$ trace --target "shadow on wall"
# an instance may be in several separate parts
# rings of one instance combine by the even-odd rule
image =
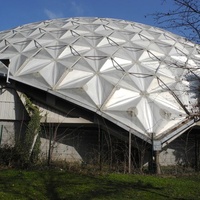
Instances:
[[[189,131],[182,135],[178,138],[177,139],[176,144],[173,146],[175,147],[174,150],[175,162],[179,165],[181,165],[187,167],[191,167],[195,165],[195,135],[196,134],[192,133],[192,129],[191,132],[189,129]]]
[[[195,148],[196,136],[196,132],[199,130],[197,129],[193,129],[189,130],[176,139],[164,148],[160,155],[160,164],[163,166],[175,166],[194,167],[196,163],[196,153]]]

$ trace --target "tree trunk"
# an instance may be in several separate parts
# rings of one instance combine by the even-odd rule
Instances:
[[[38,135],[37,130],[35,130],[36,135],[35,133],[34,136],[33,140],[29,153],[29,158],[30,158],[35,145]]]

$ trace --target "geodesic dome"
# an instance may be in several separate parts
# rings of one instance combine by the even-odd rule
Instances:
[[[194,123],[195,107],[197,103],[198,99],[194,91],[197,87],[198,66],[200,66],[200,47],[178,36],[166,31],[153,27],[133,22],[121,20],[97,18],[70,18],[68,19],[58,19],[29,24],[15,28],[11,30],[0,32],[0,61],[2,61],[0,68],[0,73],[7,75],[7,81],[11,79],[41,89],[97,113],[110,121],[142,138],[152,138],[152,133],[156,139],[171,132],[177,127],[184,126],[184,129],[190,125]],[[5,65],[5,60],[9,60],[9,65]],[[184,125],[189,122],[189,125]]]

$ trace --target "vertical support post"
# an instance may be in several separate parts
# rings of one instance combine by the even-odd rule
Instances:
[[[151,154],[149,169],[152,173],[159,174],[161,174],[161,171],[159,159],[159,155],[162,148],[161,142],[159,140],[155,140],[154,137],[154,133],[152,133],[152,147]]]
[[[6,83],[10,83],[9,80],[10,69],[9,65],[8,67],[7,74]]]
[[[102,168],[102,130],[99,126],[98,135],[98,155],[99,169],[101,172]]]
[[[157,174],[161,174],[161,172],[159,160],[159,154],[160,152],[158,150],[154,152],[155,154],[155,173]]]
[[[148,169],[150,173],[154,173],[154,136],[152,132],[151,138],[152,144],[150,152],[148,165]]]
[[[128,165],[129,165],[128,168],[128,173],[131,173],[131,156],[132,146],[131,142],[132,144],[132,135],[130,131],[129,134],[129,152]]]
[[[1,125],[0,134],[0,146],[1,144],[3,132],[3,125]]]
[[[199,133],[195,132],[195,170],[198,171],[199,171],[200,165],[199,167],[200,162],[199,159],[200,161],[199,157],[200,153],[199,155],[199,148],[200,150],[199,143],[199,138],[197,134]]]
[[[49,143],[48,156],[47,165],[50,166],[52,157],[52,145],[51,147],[52,143],[53,129],[53,125],[50,125],[49,128],[49,135],[50,133],[49,138]]]

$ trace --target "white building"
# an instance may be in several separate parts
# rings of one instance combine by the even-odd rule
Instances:
[[[28,120],[28,116],[24,107],[24,102],[21,93],[25,93],[43,112],[43,124],[56,124],[60,127],[87,127],[100,127],[105,130],[109,130],[111,134],[123,140],[128,140],[129,133],[153,147],[152,151],[161,151],[160,158],[162,165],[175,164],[181,161],[175,157],[173,141],[191,128],[195,126],[199,119],[198,115],[199,87],[200,46],[172,33],[153,27],[129,21],[103,18],[69,18],[51,20],[28,24],[6,31],[0,32],[0,80],[1,86],[0,101],[1,113],[0,111],[1,143],[13,143],[15,133],[23,131],[22,122]],[[76,152],[75,160],[81,160],[80,152]],[[194,134],[197,139],[199,134]],[[67,158],[63,153],[63,159]]]

